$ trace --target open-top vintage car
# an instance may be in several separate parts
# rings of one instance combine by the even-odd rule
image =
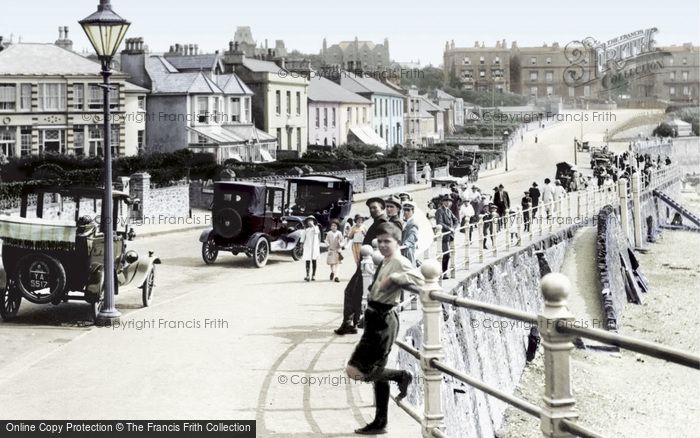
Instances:
[[[267,264],[270,252],[289,252],[296,261],[301,258],[303,250],[300,240],[302,232],[294,221],[290,222],[283,216],[285,193],[284,188],[240,181],[221,181],[214,183],[212,209],[212,228],[204,230],[199,237],[202,244],[202,258],[206,264],[212,264],[216,261],[219,251],[228,251],[235,255],[242,253],[253,259],[254,265],[259,268]]]
[[[341,177],[322,175],[308,175],[287,179],[287,197],[288,213],[287,222],[298,228],[302,228],[304,218],[308,216],[314,216],[317,220],[322,233],[321,240],[330,226],[331,220],[338,220],[341,231],[350,215],[352,204],[353,191],[351,181]]]
[[[26,187],[21,194],[20,216],[0,215],[0,238],[2,242],[2,256],[5,278],[4,288],[0,293],[0,315],[6,321],[16,316],[23,298],[35,304],[58,304],[72,300],[82,300],[90,303],[91,315],[94,320],[101,309],[104,298],[103,276],[104,268],[104,236],[100,226],[113,226],[114,265],[109,268],[115,270],[115,294],[129,289],[140,288],[142,293],[142,305],[149,306],[153,296],[155,276],[155,265],[161,263],[150,250],[148,256],[141,256],[135,251],[127,249],[126,241],[134,237],[133,230],[128,227],[125,218],[132,203],[128,195],[118,191],[113,192],[113,216],[110,221],[101,221],[101,202],[104,190],[99,188]]]

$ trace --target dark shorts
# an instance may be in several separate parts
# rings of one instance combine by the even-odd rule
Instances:
[[[398,312],[393,307],[389,310],[385,311],[368,306],[364,315],[365,327],[361,338],[350,358],[348,365],[354,366],[364,374],[369,377],[381,370],[386,366],[389,354],[398,334],[399,326]]]

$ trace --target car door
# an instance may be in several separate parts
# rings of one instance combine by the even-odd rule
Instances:
[[[284,202],[284,190],[280,188],[267,187],[267,191],[265,220],[265,232],[276,238],[281,234],[283,228],[282,221]]]

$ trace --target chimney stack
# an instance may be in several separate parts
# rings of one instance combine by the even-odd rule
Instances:
[[[198,43],[197,45],[196,43],[194,47],[195,53],[195,55],[198,55],[199,53]]]
[[[59,26],[58,31],[59,29],[59,39],[55,41],[55,45],[68,50],[73,51],[73,43],[68,37],[68,26]]]
[[[59,35],[59,40],[63,40],[64,39],[63,32],[63,27],[61,26],[58,27]]]

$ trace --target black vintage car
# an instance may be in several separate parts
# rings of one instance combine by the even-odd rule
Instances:
[[[252,259],[255,266],[259,268],[265,265],[271,252],[289,252],[296,261],[302,257],[302,246],[300,242],[301,232],[296,219],[284,217],[285,188],[254,183],[235,181],[221,181],[214,183],[212,210],[212,228],[203,231],[199,238],[202,243],[202,258],[207,265],[215,262],[219,251],[228,251],[235,255],[243,253]]]
[[[115,270],[115,295],[128,289],[138,288],[142,289],[142,304],[149,307],[153,296],[155,276],[155,265],[161,262],[150,251],[147,257],[127,248],[126,241],[132,239],[135,235],[128,225],[129,207],[132,203],[128,195],[118,191],[113,191],[113,216],[109,222],[101,219],[101,202],[104,190],[99,188],[79,188],[35,187],[27,186],[21,193],[20,215],[0,215],[0,237],[2,241],[2,258],[5,280],[4,288],[0,292],[0,315],[5,320],[13,319],[17,314],[22,298],[36,304],[58,304],[72,300],[81,300],[90,303],[91,314],[94,319],[101,309],[104,298],[103,282],[104,262],[104,234],[101,227],[112,225],[114,233],[114,265],[108,268]]]
[[[353,191],[351,182],[345,178],[325,175],[309,175],[287,179],[287,190],[288,220],[291,224],[293,220],[297,227],[301,228],[303,219],[311,215],[315,217],[323,234],[327,231],[332,220],[337,219],[340,223],[340,229],[342,230],[351,212]]]
[[[575,165],[573,165],[567,162],[561,162],[556,165],[556,170],[555,179],[559,180],[568,193],[569,192],[577,190],[579,182],[579,174]]]

